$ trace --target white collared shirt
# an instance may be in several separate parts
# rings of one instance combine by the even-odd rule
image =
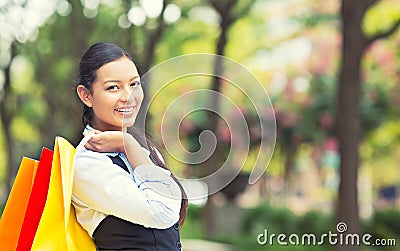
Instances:
[[[78,221],[91,237],[98,224],[108,215],[112,215],[131,222],[151,228],[164,229],[170,227],[178,221],[182,197],[180,189],[176,182],[171,177],[169,171],[155,165],[141,165],[133,169],[126,157],[123,153],[116,152],[112,153],[101,153],[92,151],[78,146],[74,161],[74,179],[72,199]],[[116,156],[120,157],[128,168],[130,174],[124,170],[119,166],[113,163],[109,156]],[[158,156],[163,160],[161,154],[157,151]],[[148,154],[150,153],[147,149],[143,148]]]

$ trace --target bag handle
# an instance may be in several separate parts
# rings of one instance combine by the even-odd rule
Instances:
[[[82,150],[87,142],[95,135],[94,131],[91,131],[87,133],[76,148],[76,153],[77,153]]]

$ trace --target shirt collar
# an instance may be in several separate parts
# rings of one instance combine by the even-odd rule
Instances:
[[[89,124],[87,124],[83,131],[83,133],[84,133],[94,130],[93,126],[92,128]]]

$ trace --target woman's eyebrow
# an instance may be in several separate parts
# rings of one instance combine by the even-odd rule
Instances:
[[[120,83],[124,81],[121,80],[112,79],[104,81],[104,84],[111,82],[113,82]],[[135,76],[128,81],[130,82],[138,78],[140,78],[140,76],[138,75],[136,76]]]

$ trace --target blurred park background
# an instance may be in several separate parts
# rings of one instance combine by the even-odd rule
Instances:
[[[334,246],[262,246],[257,243],[257,236],[267,230],[272,233],[308,233],[323,234],[336,229],[336,222],[344,221],[351,232],[370,233],[376,238],[391,238],[397,240],[397,247],[336,247],[337,250],[400,250],[400,174],[399,170],[400,152],[400,4],[397,0],[111,0],[0,0],[0,204],[3,208],[22,156],[38,159],[42,147],[52,148],[55,136],[62,136],[75,145],[81,138],[81,107],[74,90],[78,60],[87,46],[98,41],[114,42],[134,54],[139,71],[143,74],[152,67],[172,57],[193,53],[213,53],[226,56],[241,63],[257,77],[269,94],[275,113],[277,129],[277,138],[274,153],[266,171],[258,182],[251,186],[246,183],[260,143],[258,118],[247,101],[233,95],[236,104],[240,104],[250,128],[251,147],[248,161],[237,178],[225,189],[203,201],[196,201],[190,204],[187,220],[181,233],[185,250],[334,250]],[[182,143],[191,152],[199,148],[198,138],[202,130],[209,129],[216,133],[219,145],[212,159],[204,165],[183,165],[165,153],[164,157],[179,177],[197,177],[203,175],[223,161],[230,144],[223,121],[198,112],[184,118],[179,133]],[[150,131],[157,131],[160,117],[170,99],[197,87],[189,84],[168,89],[166,95],[160,95],[151,108],[152,121]],[[229,96],[230,91],[221,82],[208,80],[206,87]],[[207,99],[193,102],[212,102]]]

